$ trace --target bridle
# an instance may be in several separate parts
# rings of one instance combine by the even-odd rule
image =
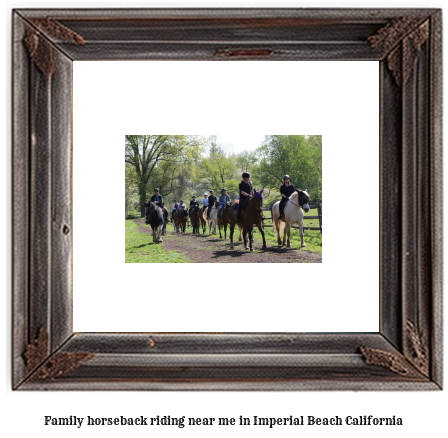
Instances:
[[[287,202],[289,202],[298,207],[303,209],[303,205],[307,204],[306,203],[302,205],[297,204],[295,203],[290,200]]]

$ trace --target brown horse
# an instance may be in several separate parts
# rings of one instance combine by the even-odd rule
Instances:
[[[172,218],[173,226],[176,232],[179,233],[180,221],[178,215],[178,210],[177,208],[173,214],[172,213]]]
[[[180,228],[182,233],[186,233],[186,225],[188,218],[188,211],[184,210],[179,210],[181,211],[177,211],[177,215]]]
[[[221,227],[222,229],[223,227],[225,238],[224,236],[225,241],[227,237],[227,225],[231,224],[233,219],[236,222],[235,218],[232,219],[231,215],[230,210],[233,210],[234,206],[238,204],[239,201],[235,201],[230,205],[225,205],[223,209],[221,211],[221,216],[219,220],[218,218],[218,225],[219,229],[220,239],[222,239]]]
[[[254,196],[247,202],[242,220],[238,225],[243,231],[243,236],[245,248],[249,249],[247,238],[249,234],[250,251],[253,251],[252,245],[253,239],[253,225],[256,225],[259,229],[263,239],[263,245],[262,250],[266,250],[266,244],[265,235],[263,227],[262,215],[263,195],[263,190],[259,191],[254,191]],[[234,250],[233,237],[236,221],[236,217],[235,219],[235,225],[230,222],[230,238],[231,244],[230,248]],[[228,217],[236,216],[232,207],[228,212]]]
[[[197,206],[191,208],[190,219],[193,229],[193,234],[200,234],[200,229],[199,231],[200,223],[200,208]]]

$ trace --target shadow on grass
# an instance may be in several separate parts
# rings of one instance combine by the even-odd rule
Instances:
[[[157,243],[153,242],[150,242],[137,246],[126,248],[126,251],[134,250],[135,249],[139,249],[147,246],[158,245]]]

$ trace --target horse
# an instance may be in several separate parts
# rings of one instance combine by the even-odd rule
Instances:
[[[206,220],[204,218],[204,211],[206,211],[207,207],[206,208],[205,206],[200,209],[200,219],[201,225],[203,232],[204,235],[206,231],[207,224]]]
[[[193,229],[193,234],[200,234],[200,229],[199,231],[200,223],[200,210],[199,206],[196,206],[191,208],[190,218]]]
[[[222,240],[221,227],[223,227],[225,236],[224,239],[226,240],[227,229],[227,225],[230,225],[231,220],[230,217],[230,209],[234,209],[238,206],[239,202],[239,200],[235,200],[231,204],[224,207],[221,213],[221,218],[222,219],[218,220],[218,224],[220,235],[220,237]],[[243,241],[242,236],[242,231],[243,231],[241,227],[239,227],[239,242]],[[252,244],[254,242],[253,237],[253,233],[252,235],[251,240]],[[235,220],[235,224],[236,222],[236,218],[234,214]],[[235,209],[234,212],[235,214]]]
[[[158,243],[163,242],[161,235],[164,224],[164,215],[162,209],[153,202],[145,202],[145,223],[151,226],[153,233],[153,242]]]
[[[296,190],[290,197],[288,202],[286,203],[283,214],[283,220],[279,220],[278,218],[280,214],[279,207],[280,201],[277,202],[272,208],[273,227],[277,237],[278,246],[286,243],[287,248],[291,247],[290,237],[291,231],[291,226],[296,223],[299,225],[301,241],[301,247],[306,247],[304,240],[303,226],[304,212],[308,213],[310,209],[309,204],[309,196],[306,190],[302,191]],[[282,242],[280,233],[284,230],[283,243]]]
[[[178,215],[179,211],[180,210],[176,209],[172,216],[173,227],[175,228],[177,234],[178,232],[179,234],[180,221]]]
[[[224,230],[225,238],[224,236],[225,241],[227,237],[227,225],[230,224],[230,220],[228,217],[229,210],[233,207],[229,204],[230,205],[225,205],[221,211],[221,216],[219,220],[218,218],[218,224],[220,239],[222,239],[221,228],[221,226]]]
[[[179,225],[182,233],[186,234],[186,223],[188,219],[188,212],[185,210],[180,210],[179,212],[178,210],[178,215]]]
[[[252,242],[253,244],[253,225],[256,225],[260,231],[263,239],[263,245],[262,250],[266,250],[266,244],[265,235],[263,227],[263,217],[262,213],[263,197],[263,190],[254,192],[254,196],[247,202],[244,212],[242,220],[238,225],[242,229],[245,248],[253,252]],[[235,217],[235,213],[233,209],[229,209],[228,216],[232,218],[232,221],[230,225],[230,240],[231,242],[230,249],[234,249],[233,237],[236,220],[234,225],[232,216]],[[248,247],[247,238],[249,234],[249,245]]]
[[[203,214],[203,217],[207,224],[209,228],[209,235],[213,234],[216,235],[217,216],[218,208],[217,203],[215,203],[210,212],[210,219],[207,218],[207,210],[206,208]],[[213,227],[213,231],[212,233],[212,229]]]

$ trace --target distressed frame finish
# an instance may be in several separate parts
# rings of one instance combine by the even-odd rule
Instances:
[[[426,390],[442,388],[442,108],[441,11],[436,9],[218,9],[62,10],[25,9],[13,11],[13,389],[33,390],[71,389],[96,390],[217,390]],[[376,333],[219,333],[215,334],[195,333],[72,333],[72,199],[71,195],[72,111],[72,61],[105,59],[245,61],[256,60],[379,60],[380,95],[380,331]]]

